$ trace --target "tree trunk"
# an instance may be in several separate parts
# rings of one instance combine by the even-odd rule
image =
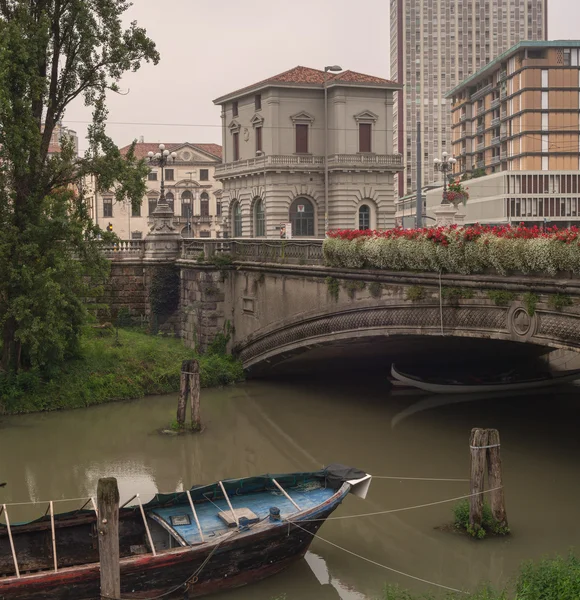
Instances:
[[[471,431],[470,442],[471,464],[470,487],[470,508],[469,523],[475,533],[481,528],[483,511],[483,497],[486,460],[486,449],[480,447],[488,445],[488,435],[487,430],[476,428]]]
[[[189,377],[189,390],[191,407],[192,429],[199,431],[201,428],[200,403],[200,379],[199,364],[197,360],[192,360],[191,365]]]
[[[490,491],[490,500],[492,516],[499,526],[507,528],[508,524],[506,512],[502,476],[502,468],[500,450],[500,438],[498,430],[491,428],[488,432],[488,445],[493,447],[487,448],[488,472],[488,479]]]

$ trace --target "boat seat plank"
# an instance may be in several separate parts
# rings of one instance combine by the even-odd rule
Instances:
[[[250,509],[261,520],[268,518],[270,507],[277,506],[283,519],[297,512],[293,504],[278,490],[274,490],[239,496],[232,495],[230,499],[234,510],[245,508]],[[201,537],[190,507],[187,503],[160,508],[150,511],[168,524],[172,528],[190,545],[202,543]],[[222,535],[231,530],[218,516],[219,511],[229,512],[229,508],[225,499],[219,499],[212,502],[196,503],[196,509],[201,528],[206,541],[210,541],[217,535]],[[290,489],[286,490],[292,499],[300,506],[301,510],[307,510],[316,506],[325,501],[336,492],[329,488],[320,487],[306,491]],[[171,517],[187,515],[190,523],[186,525],[172,525]]]

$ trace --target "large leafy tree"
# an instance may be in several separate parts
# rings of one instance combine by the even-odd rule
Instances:
[[[135,22],[125,27],[121,21],[131,4],[123,0],[0,0],[0,295],[1,369],[8,373],[29,368],[54,369],[77,350],[80,331],[87,315],[83,300],[95,292],[89,286],[105,273],[106,263],[99,251],[101,233],[91,220],[82,183],[91,174],[99,189],[114,189],[118,200],[140,203],[145,191],[145,165],[130,152],[125,158],[105,132],[107,93],[118,91],[117,85],[124,72],[137,70],[144,61],[157,63],[159,59],[154,43]],[[83,98],[86,105],[92,107],[92,121],[88,130],[89,149],[83,157],[76,157],[71,144],[63,139],[61,152],[55,155],[49,151],[52,137],[68,106],[78,98]]]

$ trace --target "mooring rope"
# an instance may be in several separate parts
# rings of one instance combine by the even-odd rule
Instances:
[[[438,478],[416,477],[408,477],[386,476],[380,476],[372,475],[373,480],[374,479],[399,480],[418,481],[444,482],[469,482],[471,479],[449,478]]]
[[[465,591],[425,579],[396,569],[380,563],[349,550],[337,544],[326,539],[315,533],[311,532],[292,521],[288,521],[288,523],[295,526],[299,529],[324,542],[334,547],[369,563],[384,569],[395,573],[439,588],[458,593],[467,594]]]

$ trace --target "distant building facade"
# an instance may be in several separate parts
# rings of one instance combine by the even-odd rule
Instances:
[[[48,152],[49,155],[60,154],[62,147],[62,143],[64,139],[68,139],[73,142],[74,154],[78,155],[79,148],[78,135],[75,131],[63,125],[61,122],[55,124],[49,145]]]
[[[325,138],[324,72],[306,67],[297,67],[288,71],[219,98],[213,102],[222,107],[223,164],[216,169],[216,178],[223,183],[224,205],[228,211],[228,234],[232,237],[279,237],[282,224],[291,223],[292,237],[323,237],[325,232],[325,182],[324,178]],[[394,176],[402,167],[402,158],[393,153],[393,92],[398,88],[397,84],[377,77],[346,71],[327,74],[328,112],[328,202],[327,209],[329,229],[390,227],[394,225]]]
[[[221,183],[214,178],[216,167],[221,163],[222,147],[216,144],[196,144],[195,143],[165,143],[166,149],[177,154],[175,162],[166,166],[164,171],[165,181],[165,196],[175,215],[175,222],[184,238],[210,238],[222,237]],[[143,239],[149,230],[150,216],[156,207],[160,192],[161,175],[160,168],[152,165],[148,175],[147,184],[148,190],[140,207],[134,209],[127,203],[116,203],[113,193],[97,193],[95,197],[94,219],[103,230],[111,223],[114,232],[123,240]],[[137,158],[147,158],[148,151],[157,152],[159,143],[149,143],[141,142],[136,144],[135,153]],[[126,153],[130,146],[121,148],[121,153]]]
[[[580,189],[580,41],[565,40],[540,42],[528,41],[519,43],[450,91],[449,96],[452,102],[452,117],[453,153],[456,159],[455,175],[488,175],[468,180],[470,198],[465,209],[467,222],[514,222],[578,224]]]
[[[418,120],[422,124],[423,180],[421,185],[440,180],[440,174],[434,171],[433,160],[445,151],[451,152],[451,117],[446,93],[452,88],[521,40],[546,40],[548,28],[547,0],[420,0],[390,0],[390,36],[391,78],[405,85],[404,91],[397,93],[395,108],[395,148],[405,157],[406,169],[399,177],[398,195],[403,196],[417,189],[417,168],[416,149]]]

